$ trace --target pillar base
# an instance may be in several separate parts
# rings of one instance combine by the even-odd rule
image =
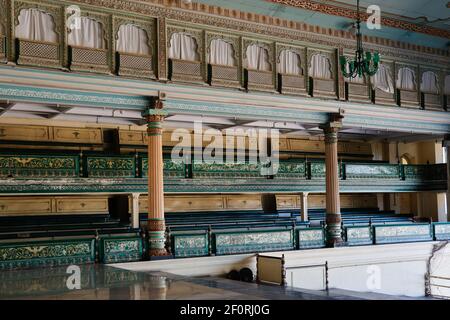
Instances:
[[[342,240],[344,239],[341,238],[337,239],[332,239],[329,241],[327,241],[326,247],[329,248],[333,248],[342,247],[346,246],[346,243]]]
[[[172,255],[164,249],[150,249],[149,252],[149,259],[150,261],[161,260],[172,259],[174,258],[173,255]]]

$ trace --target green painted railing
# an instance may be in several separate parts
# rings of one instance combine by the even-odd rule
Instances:
[[[110,155],[52,155],[0,154],[0,177],[21,179],[40,178],[82,177],[87,178],[146,178],[148,174],[148,157],[139,154],[122,156]],[[379,181],[384,180],[388,181],[405,180],[417,183],[429,181],[447,181],[447,170],[445,164],[422,165],[409,165],[374,163],[339,163],[339,170],[341,180],[356,180],[370,179]],[[267,179],[267,173],[263,164],[239,163],[194,163],[175,162],[167,158],[164,162],[164,174],[165,178],[182,179],[190,178],[195,179],[238,178]],[[324,179],[326,174],[324,161],[283,160],[274,165],[273,175],[275,179],[318,180]]]

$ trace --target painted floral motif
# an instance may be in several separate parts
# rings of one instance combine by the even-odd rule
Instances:
[[[86,255],[91,253],[91,248],[90,243],[79,243],[75,244],[52,244],[29,246],[22,246],[0,247],[0,261],[17,260],[21,260],[39,258],[46,258],[59,257],[79,255]]]

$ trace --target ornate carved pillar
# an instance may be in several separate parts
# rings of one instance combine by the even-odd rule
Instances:
[[[163,109],[163,103],[161,99],[153,97],[151,105],[143,114],[147,120],[148,128],[148,199],[149,203],[148,210],[149,255],[151,257],[168,255],[165,245],[165,230],[164,207],[164,191],[163,176],[162,123],[167,114]]]
[[[308,197],[309,193],[308,192],[304,192],[300,194],[300,198],[301,214],[302,221],[307,221],[309,220],[308,213]]]
[[[326,185],[326,221],[327,243],[328,247],[333,247],[343,243],[342,237],[341,218],[340,204],[339,181],[338,152],[338,132],[341,127],[342,129],[342,114],[332,115],[330,122],[320,127],[322,128],[325,134],[325,141]]]

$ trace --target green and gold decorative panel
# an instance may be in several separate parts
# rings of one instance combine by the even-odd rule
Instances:
[[[447,168],[445,164],[437,164],[433,165],[403,165],[404,174],[404,178],[407,180],[413,179],[418,180],[445,180],[448,178],[446,177],[447,173],[446,172]]]
[[[32,240],[25,242],[14,241],[0,244],[0,270],[8,269],[27,268],[42,266],[51,266],[75,264],[91,263],[95,262],[95,238],[86,238],[84,239],[50,240],[42,241]]]
[[[306,177],[306,162],[281,161],[278,166],[277,168],[277,172],[275,176],[278,178],[296,178],[305,179]]]
[[[246,231],[224,232],[213,232],[213,245],[214,251],[217,255],[234,254],[254,252],[274,251],[283,250],[290,250],[294,249],[293,229],[272,229],[270,230],[258,230]]]
[[[60,177],[79,177],[79,156],[61,156],[39,155],[0,155],[0,177],[26,178],[39,177],[45,178]]]
[[[297,238],[296,242],[297,244],[297,249],[301,249],[320,248],[325,247],[325,233],[323,228],[296,228]]]
[[[97,177],[101,177],[105,178],[109,177],[132,178],[136,177],[136,165],[135,158],[131,156],[86,156],[85,161],[87,176],[91,178]]]
[[[347,245],[351,246],[356,245],[368,245],[373,244],[372,232],[370,226],[350,226],[345,228],[345,236],[347,244]]]
[[[441,222],[439,223],[433,223],[433,227],[434,239],[437,240],[450,240],[450,222]]]
[[[101,237],[99,240],[99,260],[103,263],[110,263],[125,262],[138,261],[142,259],[143,255],[143,243],[142,238],[138,235],[131,236],[121,236]]]
[[[307,164],[308,166],[309,175],[311,179],[324,179],[326,175],[325,171],[326,171],[325,163],[323,162],[311,162]]]
[[[185,178],[185,173],[186,167],[184,163],[182,162],[173,161],[170,159],[165,159],[163,160],[164,166],[164,177],[174,178],[178,178],[182,179]],[[148,177],[148,158],[141,158],[141,167],[142,177]]]
[[[209,247],[208,232],[200,232],[190,231],[188,232],[174,232],[170,234],[171,240],[171,244],[172,254],[176,257],[183,257],[206,256],[209,254]]]
[[[197,163],[199,162],[193,164],[193,177],[196,178],[258,178],[263,177],[261,174],[261,165],[257,164],[241,163],[222,163],[224,164],[215,163],[211,164],[207,163]]]
[[[373,226],[374,234],[375,244],[394,243],[405,242],[428,241],[432,241],[433,239],[431,225],[429,224],[422,224],[417,223],[413,224],[401,224],[395,225]]]
[[[345,164],[344,167],[345,175],[346,179],[399,179],[400,175],[399,166],[394,164]]]

